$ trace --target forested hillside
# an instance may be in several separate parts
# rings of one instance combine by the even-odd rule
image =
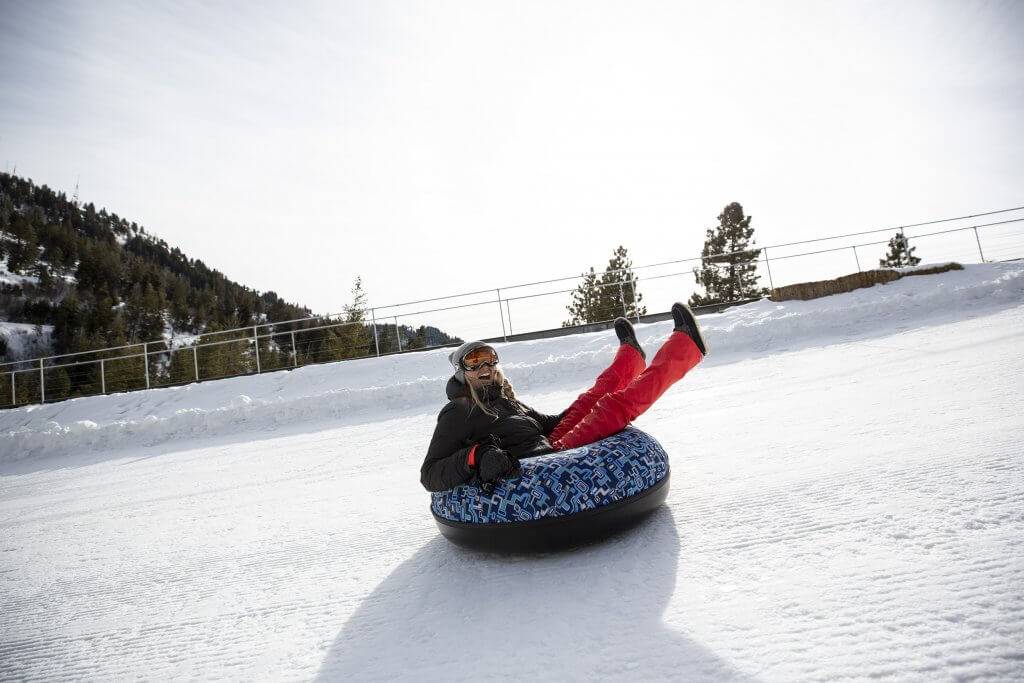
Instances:
[[[222,274],[146,232],[142,226],[88,203],[79,207],[63,194],[4,173],[0,178],[0,261],[6,257],[6,271],[22,278],[7,278],[0,289],[0,315],[11,322],[54,325],[53,352],[62,353],[157,339],[172,329],[180,333],[196,333],[243,326],[256,321],[293,319],[312,315],[308,309],[284,301],[273,292],[260,293],[231,281]]]
[[[81,205],[63,194],[10,174],[0,174],[0,326],[6,325],[7,336],[0,335],[0,360],[17,360],[44,352],[57,355],[155,341],[147,350],[180,348],[208,340],[224,341],[235,336],[217,335],[220,330],[312,317],[309,308],[284,301],[273,290],[262,293],[232,281],[219,272],[151,234],[136,223],[88,203]],[[354,357],[376,352],[372,332],[364,323],[364,295],[358,282],[351,301],[345,308],[350,327],[321,329],[302,334],[291,344],[291,333],[336,322],[323,319],[288,325],[287,329],[263,328],[259,334],[288,333],[287,348],[274,337],[262,343],[264,368]],[[403,349],[450,342],[456,340],[435,328],[398,327]],[[170,353],[151,370],[168,381],[196,375],[192,359],[189,368],[174,368],[174,354]],[[230,348],[224,347],[220,364],[211,361],[210,377],[244,372],[245,357],[229,362]],[[398,350],[394,326],[377,325],[381,353]],[[34,345],[6,343],[14,329],[23,336],[33,330],[42,341]]]

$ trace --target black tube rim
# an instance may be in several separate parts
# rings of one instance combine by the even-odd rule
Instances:
[[[563,516],[516,522],[478,523],[454,521],[439,516],[430,510],[440,531],[448,540],[458,545],[479,550],[504,553],[549,551],[567,548],[599,540],[634,525],[663,503],[667,496],[670,477],[670,470],[663,478],[647,489],[631,496],[603,506]]]

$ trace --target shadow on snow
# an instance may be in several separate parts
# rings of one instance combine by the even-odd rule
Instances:
[[[336,638],[322,664],[317,680],[429,680],[504,677],[522,679],[669,679],[678,680],[747,678],[706,648],[669,627],[661,620],[675,589],[680,544],[673,516],[664,506],[636,528],[599,544],[550,555],[504,557],[460,549],[438,536],[390,574],[362,603]]]

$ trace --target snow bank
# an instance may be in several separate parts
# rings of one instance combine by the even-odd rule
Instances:
[[[345,362],[275,373],[148,391],[77,399],[51,405],[27,407],[0,412],[0,461],[161,443],[179,439],[214,436],[319,422],[343,424],[382,418],[404,412],[435,411],[443,404],[444,384],[450,374],[446,349]],[[966,270],[912,278],[813,301],[759,302],[701,318],[710,351],[707,364],[719,365],[761,355],[824,345],[857,338],[880,336],[914,327],[929,326],[1024,304],[1024,263],[969,265]],[[609,361],[618,343],[611,331],[497,345],[506,371],[518,389],[534,393],[585,384]],[[638,338],[651,354],[672,330],[669,321],[637,326]]]

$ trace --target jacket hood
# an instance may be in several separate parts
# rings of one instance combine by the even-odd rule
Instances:
[[[446,395],[449,400],[454,400],[461,397],[468,397],[469,395],[468,389],[465,384],[459,381],[453,376],[448,381],[446,385]]]

